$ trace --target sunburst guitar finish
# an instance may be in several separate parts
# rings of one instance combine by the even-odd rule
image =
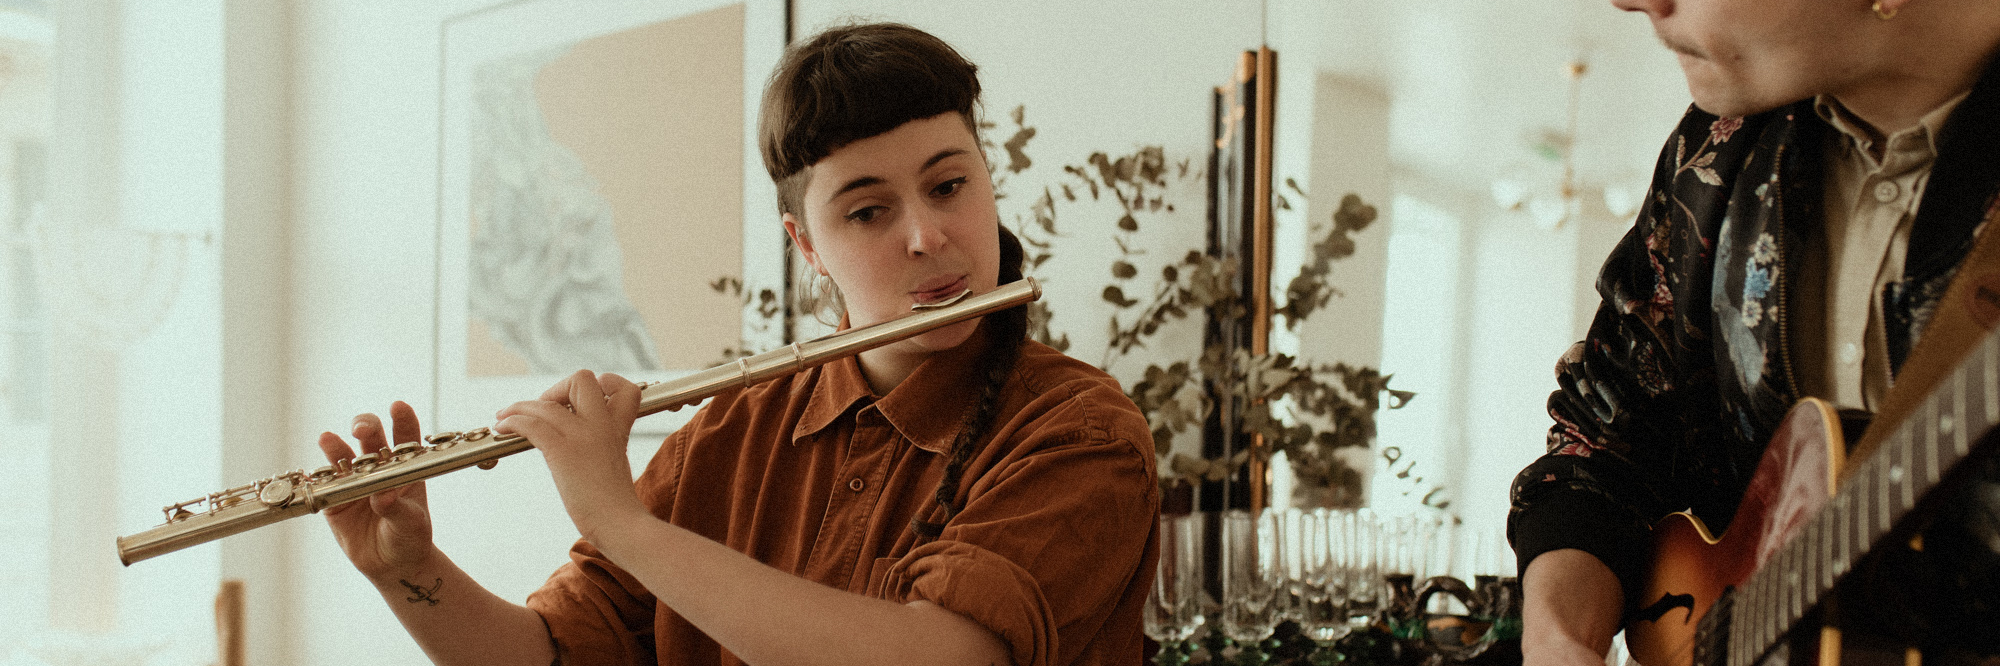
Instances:
[[[1931,490],[1966,472],[1965,458],[1988,455],[2000,439],[1993,425],[2000,420],[2000,332],[1989,331],[1880,444],[1848,461],[1837,414],[1825,402],[1807,398],[1789,412],[1766,450],[1727,531],[1719,537],[1690,513],[1671,514],[1655,526],[1652,569],[1635,613],[1626,620],[1626,639],[1634,660],[1643,666],[1751,666],[1775,660],[1838,666],[1838,632],[1808,626],[1842,579],[1866,553],[1889,544],[1909,544],[1917,531],[1909,515],[1927,513]],[[1788,651],[1794,644],[1816,646],[1809,654]]]
[[[1809,398],[1792,409],[1766,449],[1729,529],[1718,538],[1700,519],[1687,512],[1674,513],[1655,525],[1652,575],[1642,600],[1649,602],[1624,629],[1633,660],[1645,666],[1693,666],[1700,623],[1726,591],[1739,586],[1776,556],[1788,538],[1800,530],[1829,501],[1844,451],[1838,418],[1827,402]]]

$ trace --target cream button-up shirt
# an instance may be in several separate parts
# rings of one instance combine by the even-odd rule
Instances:
[[[1884,287],[1902,278],[1910,230],[1937,154],[1937,137],[1952,110],[1968,96],[1962,93],[1924,116],[1918,124],[1884,137],[1825,94],[1815,100],[1815,112],[1839,131],[1828,139],[1823,234],[1811,241],[1795,288],[1799,306],[1796,358],[1802,394],[1824,398],[1843,409],[1877,410],[1892,381],[1882,307]]]

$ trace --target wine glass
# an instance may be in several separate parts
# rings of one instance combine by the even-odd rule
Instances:
[[[1281,539],[1277,512],[1233,510],[1223,516],[1222,555],[1222,600],[1219,624],[1221,631],[1243,651],[1243,660],[1248,663],[1261,663],[1265,657],[1263,642],[1269,637],[1282,618],[1284,585]]]
[[[1161,645],[1154,662],[1163,666],[1183,665],[1188,660],[1185,643],[1205,620],[1202,613],[1201,542],[1199,515],[1162,515],[1160,519],[1159,556],[1155,578],[1143,614],[1144,633]]]

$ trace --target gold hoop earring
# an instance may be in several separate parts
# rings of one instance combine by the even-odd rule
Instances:
[[[1880,19],[1885,21],[1893,19],[1897,14],[1899,10],[1884,10],[1881,0],[1877,0],[1873,3],[1872,10]]]

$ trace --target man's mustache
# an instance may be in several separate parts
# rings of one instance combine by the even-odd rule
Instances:
[[[1656,35],[1660,40],[1664,47],[1675,53],[1698,58],[1706,58],[1706,53],[1692,45],[1681,41],[1675,37],[1656,31]]]

